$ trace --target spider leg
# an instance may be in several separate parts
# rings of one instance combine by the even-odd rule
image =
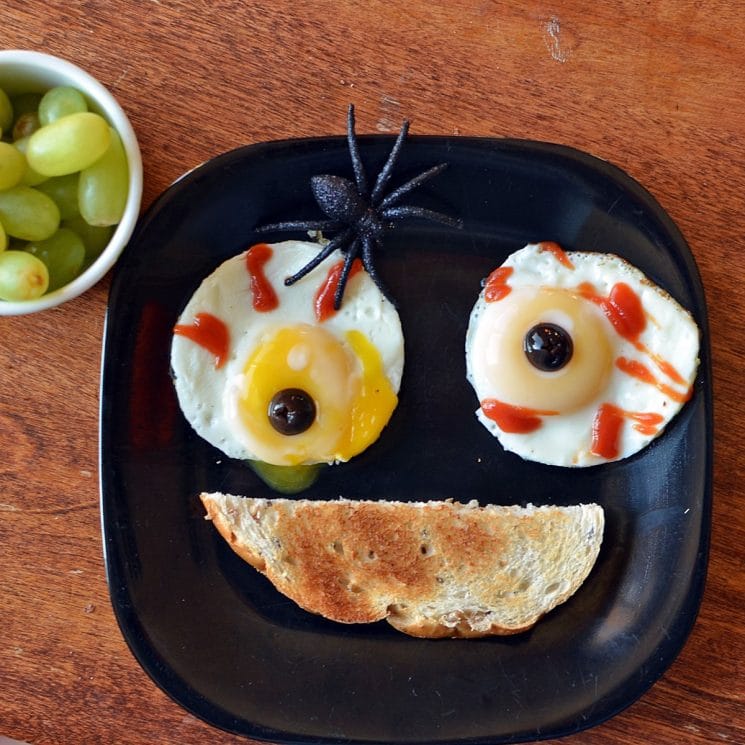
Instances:
[[[338,230],[342,225],[339,221],[333,220],[323,220],[321,221],[289,221],[265,225],[254,228],[255,232],[260,233],[279,231],[310,231],[314,230],[323,231],[331,231]]]
[[[420,174],[396,189],[383,199],[380,205],[380,209],[384,209],[395,204],[400,198],[406,194],[440,173],[447,168],[448,164],[445,163],[435,166]]]
[[[397,138],[385,164],[380,172],[378,176],[370,198],[371,203],[375,205],[380,197],[391,175],[393,169],[398,158],[409,129],[409,121],[404,121],[400,132]]]
[[[341,233],[328,242],[317,255],[297,272],[284,280],[284,284],[288,286],[293,284],[309,273],[321,263],[352,236],[352,229],[348,229]]]
[[[367,236],[362,239],[362,261],[365,269],[376,286],[380,291],[395,307],[396,304],[388,290],[378,274],[374,264],[372,256],[373,250],[373,239]],[[382,245],[382,241],[379,240],[374,243],[378,250]]]
[[[360,244],[360,238],[355,238],[349,246],[347,251],[342,269],[334,295],[334,302],[333,306],[335,310],[339,310],[353,262],[357,255]]]
[[[434,221],[451,227],[458,228],[462,227],[462,220],[431,210],[424,208],[408,206],[393,206],[381,211],[381,216],[385,219],[393,220],[407,217],[411,217]]]
[[[355,129],[354,105],[350,104],[348,109],[347,130],[348,145],[358,191],[361,196],[366,196],[368,192],[367,179],[363,164],[359,153],[359,149]]]

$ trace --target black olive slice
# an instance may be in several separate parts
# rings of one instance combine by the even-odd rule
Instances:
[[[530,363],[536,368],[543,371],[552,372],[560,370],[571,360],[573,353],[573,343],[570,334],[560,326],[550,323],[540,323],[532,327],[526,334],[524,338],[524,351]]]
[[[284,435],[297,435],[309,429],[316,417],[316,409],[315,402],[309,394],[301,389],[289,388],[277,392],[270,401],[268,409],[269,422],[275,430]]]

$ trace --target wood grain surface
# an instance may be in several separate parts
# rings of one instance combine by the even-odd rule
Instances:
[[[261,140],[341,133],[347,103],[356,102],[359,132],[395,132],[407,116],[415,134],[510,136],[568,144],[614,162],[647,187],[682,229],[698,262],[709,301],[716,409],[716,452],[712,543],[707,588],[698,621],[685,648],[664,677],[636,703],[606,723],[565,740],[582,745],[745,743],[745,511],[742,497],[743,377],[745,150],[745,17],[739,4],[723,0],[585,0],[506,2],[491,0],[425,2],[421,0],[322,1],[182,0],[51,2],[47,0],[5,0],[0,6],[0,43],[3,47],[43,50],[77,62],[110,88],[128,113],[139,136],[145,167],[144,208],[183,172],[224,151]],[[132,657],[115,622],[105,581],[98,503],[97,436],[101,342],[109,278],[74,302],[37,315],[0,319],[0,735],[39,745],[81,743],[247,743],[197,720],[161,692]]]

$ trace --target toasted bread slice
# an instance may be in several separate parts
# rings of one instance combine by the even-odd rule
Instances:
[[[264,499],[202,493],[201,499],[214,525],[237,554],[266,575],[279,590],[307,610],[345,624],[386,620],[401,632],[420,637],[474,637],[522,632],[533,626],[540,617],[570,597],[586,578],[598,557],[604,526],[603,508],[592,504],[567,507],[480,506],[449,501],[416,502]]]

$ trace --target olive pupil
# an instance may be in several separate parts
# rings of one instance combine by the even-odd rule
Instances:
[[[546,371],[557,371],[564,367],[571,359],[573,352],[573,343],[571,337],[567,331],[558,325],[550,323],[541,323],[532,327],[526,334],[524,338],[524,351],[530,363],[539,370]]]
[[[316,408],[315,403],[310,395],[301,389],[289,388],[277,392],[270,401],[268,409],[269,422],[276,431],[285,435],[297,435],[309,429],[316,417]]]

